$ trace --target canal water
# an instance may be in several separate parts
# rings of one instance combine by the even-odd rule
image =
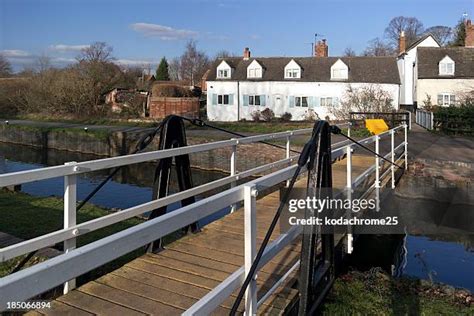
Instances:
[[[363,247],[357,247],[350,264],[355,267],[362,270],[375,266],[380,266],[398,276],[405,275],[430,280],[468,289],[474,292],[474,235],[472,231],[452,234],[447,233],[431,234],[429,236],[404,234],[398,235],[362,235],[358,241]],[[108,208],[125,209],[151,200],[153,176],[156,163],[143,163],[125,167],[92,199],[91,203]],[[70,161],[83,161],[101,158],[96,156],[70,152],[51,150],[45,150],[19,145],[0,143],[0,173],[6,173],[63,164]],[[21,190],[26,193],[37,196],[63,196],[63,178],[54,179],[24,184]],[[99,171],[78,176],[78,200],[83,199],[108,175],[110,171]],[[193,169],[193,179],[195,186],[227,176],[227,174]],[[408,175],[404,175],[405,180],[400,184],[405,192],[413,192],[422,187],[431,187],[423,179]],[[230,209],[224,209],[203,220],[200,224],[204,225],[228,213]],[[460,186],[461,191],[472,200],[472,188],[468,186]],[[471,201],[467,201],[464,207],[470,208],[465,212],[474,212]],[[175,178],[172,176],[172,193],[178,190]],[[407,205],[416,198],[406,195]],[[179,203],[171,206],[169,211],[179,207]],[[431,192],[436,196],[436,191]]]
[[[409,276],[467,289],[474,293],[474,232],[472,228],[474,224],[474,195],[472,184],[468,182],[456,183],[442,179],[423,177],[405,174],[397,187],[396,199],[398,203],[395,207],[401,209],[399,216],[409,222],[405,227],[406,233],[395,235],[361,235],[358,240],[353,254],[349,259],[349,265],[359,270],[368,270],[373,267],[380,267],[395,276]]]
[[[124,209],[151,201],[153,180],[155,170],[157,163],[151,163],[147,162],[123,167],[90,201],[90,203],[106,208],[115,210]],[[73,161],[78,162],[103,158],[98,156],[73,152],[53,150],[45,150],[32,147],[0,142],[0,174],[28,170],[50,166],[59,165]],[[22,184],[21,191],[31,195],[45,197],[50,196],[63,197],[64,181],[62,177]],[[77,196],[78,200],[82,200],[108,176],[111,170],[103,170],[94,172],[78,175]],[[192,173],[194,185],[196,186],[228,176],[225,172],[211,172],[193,168]],[[199,222],[202,226],[228,213],[230,209],[223,209]],[[170,193],[174,193],[179,191],[175,172],[172,172]],[[180,206],[179,202],[169,206],[168,211],[172,211]],[[204,196],[198,196],[198,200]]]

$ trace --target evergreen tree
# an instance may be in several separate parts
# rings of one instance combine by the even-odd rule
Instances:
[[[169,66],[167,61],[165,57],[164,56],[161,60],[159,65],[156,71],[156,80],[163,81],[168,81],[170,80],[169,71]]]
[[[454,38],[451,44],[451,46],[464,46],[466,34],[465,23],[464,19],[461,19],[456,26],[454,30]]]

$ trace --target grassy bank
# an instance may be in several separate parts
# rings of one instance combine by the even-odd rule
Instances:
[[[473,296],[468,291],[455,289],[449,286],[436,285],[428,282],[410,278],[394,279],[377,268],[365,273],[357,272],[351,272],[337,279],[323,307],[323,315],[474,315],[474,307]]]
[[[22,193],[16,193],[0,190],[0,231],[24,239],[29,239],[61,229],[63,224],[63,200],[53,197],[36,197]],[[143,222],[145,220],[138,218],[133,218],[114,224],[82,236],[78,237],[77,246],[79,247],[110,235]],[[79,284],[87,282],[119,267],[145,252],[143,248],[130,253],[86,274],[78,279]],[[81,223],[109,214],[107,210],[88,204],[77,213],[77,222]],[[10,272],[23,257],[19,257],[0,264],[0,277],[4,276]],[[30,266],[46,259],[40,256],[36,256],[30,260],[26,266]],[[179,234],[175,234],[164,239],[165,243],[175,240]],[[62,244],[57,244],[56,248],[61,249]]]

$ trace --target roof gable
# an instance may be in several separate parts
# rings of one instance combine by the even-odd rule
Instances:
[[[301,71],[302,67],[293,59],[291,59],[287,65],[286,64],[285,69],[300,69]]]
[[[226,60],[221,60],[223,61],[219,64],[217,68],[219,69],[226,68],[232,68],[227,62]]]
[[[406,52],[418,47],[441,47],[441,45],[438,41],[431,33],[428,33],[422,36],[410,45],[405,51]]]

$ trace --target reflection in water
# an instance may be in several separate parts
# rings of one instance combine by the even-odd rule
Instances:
[[[91,200],[90,202],[96,205],[108,208],[123,209],[151,201],[153,180],[156,163],[147,162],[123,167]],[[54,150],[44,150],[33,147],[2,143],[0,141],[0,174],[34,169],[47,166],[60,165],[72,161],[78,162],[104,158],[93,155]],[[56,178],[41,181],[23,184],[22,191],[35,196],[55,196],[62,197],[64,188],[63,178]],[[100,182],[108,176],[111,170],[102,170],[94,172],[78,175],[78,200],[85,198]],[[227,174],[218,172],[210,172],[197,169],[193,169],[192,173],[194,185],[197,186],[227,176]],[[226,214],[229,210],[225,209],[200,222],[203,225]],[[178,192],[176,173],[172,172],[170,193]],[[169,206],[169,211],[179,207],[179,202]]]
[[[465,288],[474,291],[474,235],[471,229],[465,230],[458,226],[455,230],[450,224],[453,223],[446,218],[439,222],[433,234],[426,235],[416,234],[386,235],[360,235],[353,254],[349,258],[348,265],[358,269],[366,271],[375,266],[381,267],[388,272],[396,276],[406,275],[452,285],[452,286]],[[449,204],[456,206],[447,209],[451,212],[462,212],[467,213],[474,213],[472,188],[469,183],[448,183],[441,180],[405,175],[397,190],[396,195],[402,198],[407,212],[415,212],[425,209],[436,208],[436,203],[440,204],[445,197],[446,188],[455,189],[456,194],[449,197]],[[429,225],[428,221],[425,225]]]

